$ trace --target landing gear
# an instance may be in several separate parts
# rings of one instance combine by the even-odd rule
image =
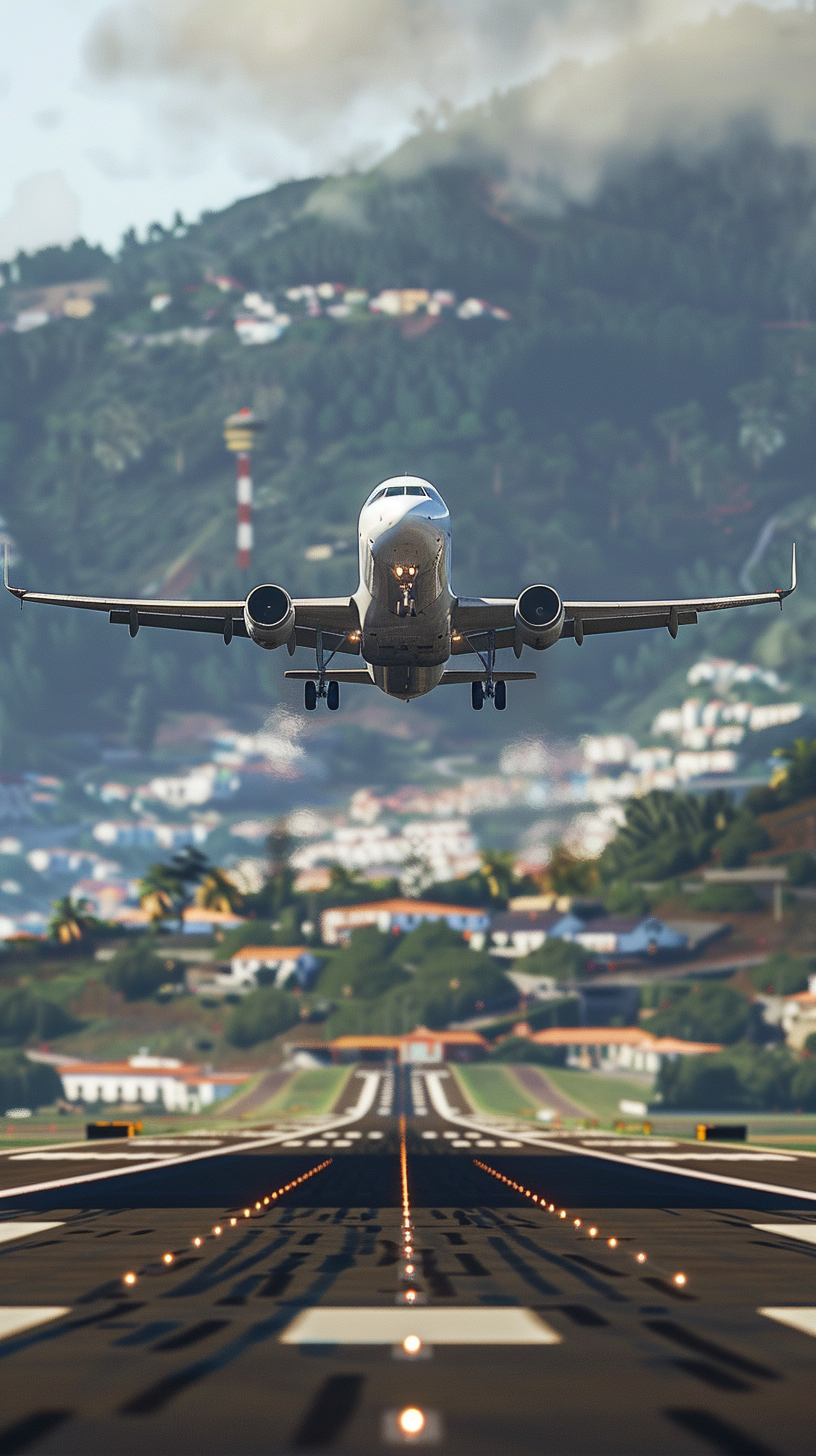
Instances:
[[[485,694],[483,684],[479,681],[474,681],[471,685],[471,692],[472,708],[475,710],[481,710],[483,706]]]
[[[306,710],[311,711],[315,711],[317,704],[317,684],[311,680],[307,680],[304,687],[304,705]]]
[[[329,710],[335,711],[339,708],[340,698],[339,684],[335,679],[328,683],[326,691],[327,706]]]
[[[494,707],[498,710],[503,712],[506,708],[507,696],[506,681],[500,680],[495,683],[494,692]]]
[[[472,650],[476,652],[481,661],[485,671],[484,681],[478,680],[471,683],[471,702],[474,710],[482,710],[485,698],[492,698],[496,709],[503,712],[506,708],[507,700],[506,682],[502,679],[496,681],[494,677],[495,667],[495,630],[487,632],[487,647],[484,652],[468,638],[468,642]]]

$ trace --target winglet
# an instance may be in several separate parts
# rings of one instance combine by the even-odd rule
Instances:
[[[797,585],[796,545],[793,543],[792,548],[791,571],[791,586],[787,589],[779,589],[777,593],[781,607],[782,600],[794,592]]]
[[[4,544],[3,575],[3,583],[6,590],[20,599],[21,607],[25,593],[25,589],[15,588],[11,587],[9,583],[9,548],[7,540]]]

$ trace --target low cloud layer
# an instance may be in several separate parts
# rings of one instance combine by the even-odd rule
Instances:
[[[87,41],[86,64],[98,82],[136,88],[166,132],[190,150],[215,133],[227,136],[241,127],[256,172],[285,145],[315,170],[381,155],[409,133],[419,110],[438,117],[485,101],[497,91],[524,84],[524,91],[439,129],[432,145],[440,156],[474,144],[501,151],[517,174],[545,173],[570,193],[587,194],[609,158],[669,142],[700,148],[717,141],[739,120],[759,121],[780,141],[816,142],[816,18],[809,5],[770,0],[765,5],[691,0],[342,0],[126,0],[101,15]]]

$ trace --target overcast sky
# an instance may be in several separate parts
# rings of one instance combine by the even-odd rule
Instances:
[[[646,135],[660,137],[702,114],[714,132],[727,115],[759,109],[770,115],[783,139],[816,136],[816,19],[810,0],[763,0],[761,7],[736,0],[0,0],[0,258],[81,235],[113,249],[126,228],[170,221],[177,209],[188,219],[288,177],[369,164],[414,130],[419,110],[471,105],[499,89],[544,73],[572,57],[592,68],[589,88],[558,85],[537,104],[546,114],[547,143],[591,145],[583,134],[591,123],[593,157]],[[671,61],[671,114],[653,77],[652,48],[661,46],[661,66]],[[705,98],[693,93],[709,59]]]

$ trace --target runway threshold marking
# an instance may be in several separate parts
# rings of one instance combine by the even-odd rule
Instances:
[[[281,1145],[290,1132],[278,1131],[255,1138],[245,1132],[233,1135],[244,1139],[239,1142],[231,1142],[225,1146],[210,1148],[184,1156],[163,1157],[149,1161],[135,1163],[131,1166],[120,1167],[62,1178],[15,1186],[0,1190],[0,1200],[15,1198],[24,1194],[72,1186],[176,1166],[186,1165],[199,1160],[229,1155],[233,1153],[251,1151],[257,1148]],[[380,1078],[380,1073],[366,1073],[358,1102],[349,1111],[334,1118],[329,1127],[344,1127],[366,1115],[373,1104]]]
[[[426,1306],[412,1309],[399,1307],[316,1307],[301,1312],[281,1334],[280,1342],[284,1344],[400,1345],[406,1336],[414,1334],[429,1344],[489,1345],[558,1344],[562,1338],[532,1310],[516,1306],[498,1307],[459,1307],[449,1308]]]

